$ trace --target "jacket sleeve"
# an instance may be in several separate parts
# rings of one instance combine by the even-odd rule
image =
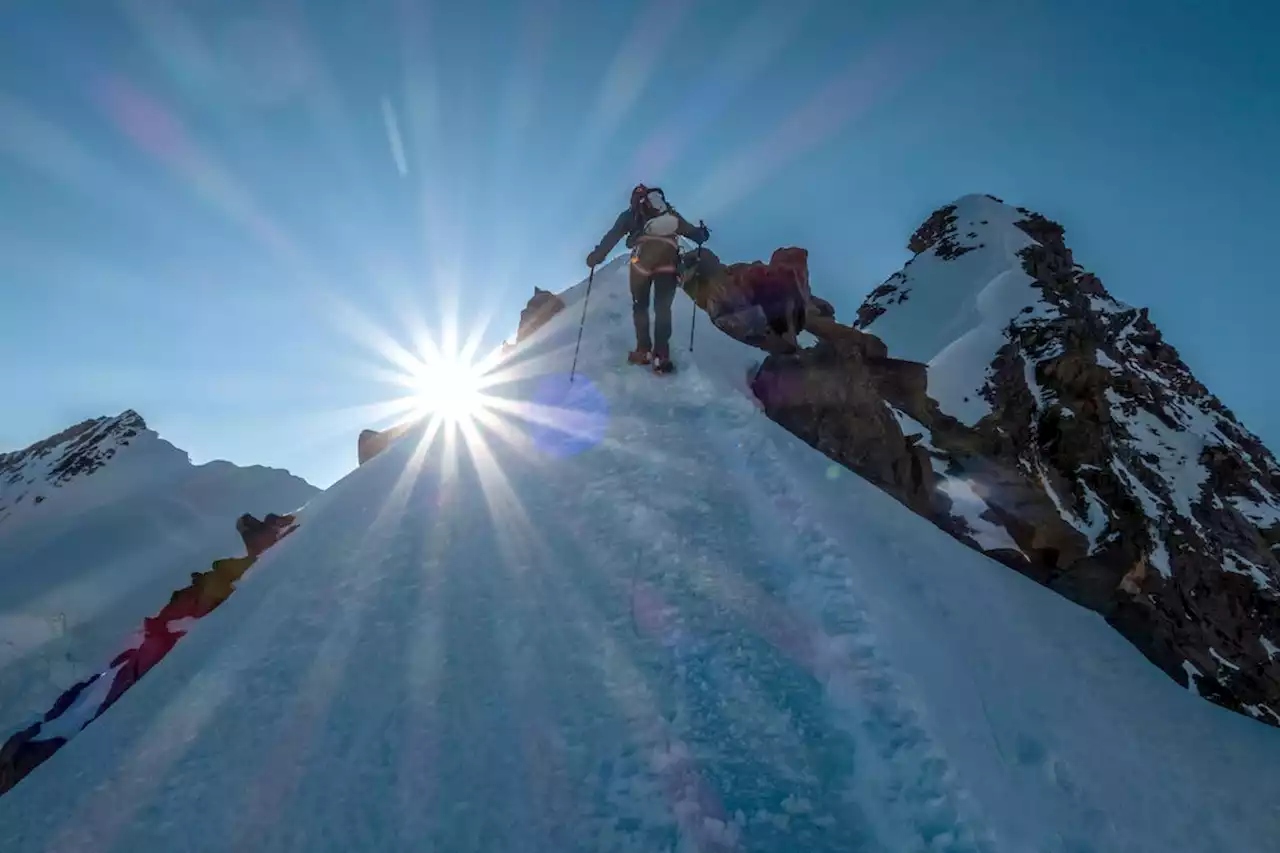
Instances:
[[[683,216],[677,213],[678,222],[677,233],[697,243],[705,243],[709,237],[708,231],[703,227],[690,224]]]
[[[614,224],[597,245],[593,254],[599,257],[604,257],[612,250],[619,240],[628,234],[630,227],[631,212],[629,208],[620,213]]]

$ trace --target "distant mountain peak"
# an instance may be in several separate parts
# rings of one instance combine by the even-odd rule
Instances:
[[[143,417],[132,408],[113,416],[103,416],[82,421],[18,451],[0,454],[0,528],[53,497],[79,490],[79,485],[96,475],[123,451],[141,441],[153,447],[147,458],[149,473],[161,473],[179,463],[189,464],[186,454],[161,439],[149,430]]]

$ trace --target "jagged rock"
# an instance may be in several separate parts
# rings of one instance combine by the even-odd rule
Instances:
[[[807,268],[807,250],[793,247],[776,249],[768,263],[755,262],[724,265],[716,254],[705,247],[685,254],[682,259],[685,289],[700,307],[704,309],[718,328],[737,339],[770,352],[793,352],[796,348],[796,335],[806,327],[807,317],[831,317],[835,311],[825,299],[813,304]]]
[[[976,247],[959,245],[955,240],[956,204],[951,204],[936,210],[913,234],[908,243],[908,249],[917,254],[933,249],[939,257],[949,260],[955,259]]]
[[[812,316],[816,318],[827,318],[834,319],[835,315],[835,307],[829,302],[810,293],[809,302],[809,310]],[[808,321],[811,325],[812,320]]]
[[[883,336],[890,355],[909,356],[921,363],[904,386],[887,381],[875,361],[834,363],[814,356],[809,370],[861,389],[854,408],[867,414],[874,408],[868,388],[920,428],[944,493],[961,481],[981,499],[981,511],[960,519],[955,506],[931,516],[940,526],[1073,600],[1099,612],[1170,676],[1188,685],[1187,671],[1198,671],[1195,687],[1206,698],[1273,724],[1280,724],[1280,647],[1280,468],[1271,454],[1194,376],[1142,310],[1114,300],[1097,277],[1076,264],[1061,225],[1027,209],[1012,209],[989,197],[971,196],[935,211],[910,239],[914,260],[871,293],[858,312],[857,326]],[[817,446],[836,459],[862,460],[883,443],[881,420],[868,414],[865,430],[826,431]],[[982,304],[1007,308],[1007,320],[966,313],[975,298],[964,293],[939,296],[939,288],[963,288],[1004,288]],[[971,328],[994,343],[982,360],[952,345]],[[817,427],[785,415],[778,420],[809,441]],[[848,336],[842,329],[812,329],[823,340]],[[960,312],[938,309],[939,297],[955,300]],[[872,469],[872,480],[885,486],[885,473]],[[987,525],[986,546],[973,538]],[[978,262],[963,256],[986,248]]]
[[[357,446],[358,464],[362,465],[379,454],[394,441],[410,429],[414,423],[408,423],[382,431],[370,429],[363,430],[359,435]]]
[[[560,297],[553,293],[535,287],[533,296],[521,313],[517,333],[517,343],[523,341],[557,314],[564,309],[565,303]]]
[[[237,519],[236,528],[245,545],[248,556],[257,557],[284,535],[295,521],[295,516],[269,513],[260,521],[247,512]]]
[[[878,485],[918,512],[932,514],[936,498],[934,475],[926,451],[907,437],[884,403],[880,383],[906,387],[899,374],[901,365],[886,366],[883,360],[866,354],[882,348],[873,337],[845,327],[837,335],[833,321],[818,345],[789,356],[769,356],[751,385],[768,416],[820,451]]]

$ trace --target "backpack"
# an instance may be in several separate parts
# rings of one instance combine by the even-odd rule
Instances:
[[[642,235],[670,237],[674,240],[679,220],[678,215],[665,198],[665,194],[660,188],[637,185],[632,192],[630,206],[632,217],[631,227],[626,244],[631,248]]]

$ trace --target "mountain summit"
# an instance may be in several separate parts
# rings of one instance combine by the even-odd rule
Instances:
[[[1059,223],[985,195],[969,195],[935,211],[909,238],[915,257],[868,296],[852,328],[827,321],[810,324],[822,343],[795,356],[769,359],[755,388],[773,418],[833,458],[852,467],[963,541],[1104,616],[1164,671],[1206,698],[1274,725],[1280,722],[1280,468],[1273,456],[1194,375],[1147,315],[1113,298],[1099,279],[1076,262]]]
[[[86,420],[19,451],[0,454],[0,531],[7,523],[11,526],[52,497],[55,505],[64,497],[78,491],[112,459],[126,448],[133,446],[133,455],[147,455],[146,470],[153,471],[158,466],[171,466],[187,459],[185,455],[166,443],[160,444],[139,414],[132,410],[127,410],[119,415]],[[115,478],[108,474],[93,480],[95,484]],[[49,506],[40,512],[48,514]]]

